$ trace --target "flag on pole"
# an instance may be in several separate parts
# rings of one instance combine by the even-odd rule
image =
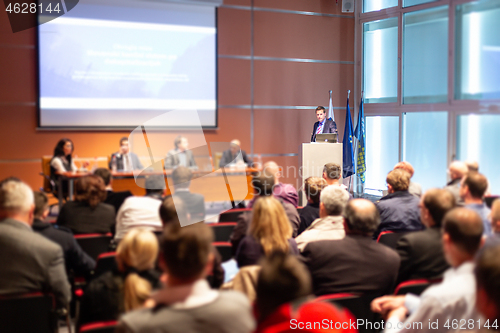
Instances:
[[[329,94],[329,108],[328,119],[331,120],[335,121],[334,116],[333,110],[332,97],[332,92],[330,89]]]
[[[349,97],[347,100],[345,127],[343,139],[343,177],[346,178],[354,174],[355,174],[354,165],[354,155],[352,142],[353,140],[353,128],[349,106]]]
[[[362,183],[365,184],[366,160],[365,143],[366,139],[365,124],[363,106],[363,100],[362,97],[359,108],[357,124],[353,135],[357,138],[358,151],[357,149],[357,155],[356,172],[360,178]]]

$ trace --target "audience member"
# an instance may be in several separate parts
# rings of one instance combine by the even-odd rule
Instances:
[[[115,211],[113,206],[103,203],[106,196],[104,181],[99,177],[95,175],[89,175],[77,179],[75,182],[75,201],[69,201],[62,207],[57,219],[57,225],[69,228],[74,234],[97,233],[106,233],[111,231],[115,224]]]
[[[248,333],[254,331],[255,325],[252,315],[249,302],[243,294],[232,291],[225,291],[221,292],[211,289],[205,279],[206,272],[210,271],[213,260],[211,249],[213,234],[209,226],[203,223],[198,223],[184,227],[173,224],[167,225],[164,231],[164,238],[162,244],[162,254],[160,261],[162,267],[168,277],[162,290],[153,295],[156,306],[151,309],[141,309],[128,313],[121,318],[117,332],[150,332],[154,331],[173,332],[195,332]]]
[[[373,300],[371,307],[374,312],[381,313],[387,317],[385,332],[435,332],[456,331],[450,326],[445,328],[445,324],[453,321],[470,320],[475,321],[480,318],[475,308],[476,286],[473,272],[474,268],[473,259],[480,246],[483,232],[483,226],[480,216],[474,211],[464,208],[455,208],[447,213],[444,218],[442,230],[443,234],[442,241],[445,257],[451,267],[446,271],[442,282],[426,289],[420,297],[411,294],[400,296],[386,296]],[[428,322],[435,323],[440,326],[433,328],[429,327]],[[404,322],[404,324],[398,327],[398,322]],[[411,315],[405,321],[407,314]],[[418,323],[424,324],[418,327]]]
[[[488,247],[496,245],[500,245],[500,199],[495,199],[492,204],[492,208],[490,214],[492,233],[489,237],[486,238],[484,245],[485,248]]]
[[[240,243],[235,257],[239,267],[251,265],[256,265],[260,259],[264,256],[270,255],[273,251],[281,251],[285,253],[298,254],[297,244],[292,237],[292,229],[280,202],[271,196],[265,196],[258,199],[255,203],[253,210],[252,222],[249,227],[248,235],[243,238]]]
[[[235,139],[230,142],[230,147],[228,150],[224,151],[222,156],[219,162],[219,169],[227,165],[232,164],[244,163],[251,167],[252,165],[252,160],[249,158],[244,150],[241,150],[241,144],[239,140]]]
[[[167,196],[163,200],[159,212],[160,216],[164,227],[171,224],[175,224],[180,226],[184,225],[179,221],[189,221],[189,213],[188,213],[183,200],[177,197]],[[218,289],[224,282],[225,272],[222,266],[222,258],[218,250],[212,246],[212,250],[214,255],[213,271],[207,273],[207,280],[212,288]],[[161,242],[161,237],[159,237],[159,241]]]
[[[328,163],[324,165],[324,167],[322,176],[326,181],[328,186],[329,186],[333,185],[338,186],[347,191],[349,195],[349,198],[352,199],[353,197],[351,193],[349,191],[346,185],[342,184],[340,179],[342,174],[340,165],[339,165],[335,163]]]
[[[44,237],[32,231],[34,212],[34,194],[27,184],[13,178],[0,182],[0,254],[0,294],[4,295],[39,291],[50,292],[54,294],[58,307],[66,307],[69,303],[71,295],[70,288],[65,270],[63,252],[60,246]]]
[[[174,186],[175,192],[173,196],[179,198],[184,201],[186,209],[190,215],[189,221],[184,221],[180,220],[181,226],[184,226],[205,220],[205,203],[203,195],[195,193],[191,193],[189,189],[192,177],[192,173],[187,167],[179,166],[173,170],[172,175],[172,179]]]
[[[254,190],[254,201],[261,197],[270,196],[273,194],[274,176],[266,172],[261,172],[253,177],[252,182],[252,186]],[[236,227],[234,229],[230,237],[230,241],[232,245],[233,254],[235,254],[240,242],[245,236],[247,233],[253,212],[245,212],[239,216]],[[282,200],[281,198],[277,197],[277,199],[282,204],[293,231],[293,237],[295,237],[297,232],[300,221],[299,215],[296,208],[291,204]]]
[[[312,293],[311,278],[306,267],[298,261],[296,257],[279,252],[275,252],[263,260],[257,283],[257,297],[255,305],[255,310],[258,322],[256,333],[271,332],[286,332],[296,329],[304,328],[309,332],[332,332],[335,327],[335,323],[348,323],[356,320],[345,310],[341,311],[336,307],[326,302],[319,302],[309,297]],[[346,330],[336,329],[335,332],[357,332],[357,330],[347,328]],[[325,320],[330,326],[332,330],[326,330],[324,326]],[[315,326],[314,322],[323,322],[321,329]]]
[[[468,172],[479,172],[479,165],[477,161],[469,160],[467,161],[465,161],[466,167],[467,165]]]
[[[405,232],[422,230],[423,226],[420,220],[419,206],[419,199],[408,192],[410,180],[410,175],[407,171],[400,169],[396,169],[389,172],[386,179],[389,194],[383,197],[376,204],[380,214],[381,222],[377,230],[373,235],[376,240],[381,231]]]
[[[495,331],[499,331],[498,324],[500,321],[500,247],[499,245],[485,249],[477,261],[475,269],[475,275],[477,287],[476,304],[476,308],[488,322],[488,325]],[[481,330],[485,328],[486,322],[481,320],[482,327],[475,326],[476,329],[480,328]]]
[[[189,144],[187,138],[183,136],[179,136],[175,138],[174,143],[175,149],[169,151],[165,159],[164,164],[165,169],[173,169],[179,166],[184,166],[195,170],[198,169],[195,161],[194,156],[192,151],[188,150]]]
[[[294,186],[290,184],[281,183],[280,179],[282,175],[279,167],[274,161],[270,161],[265,163],[263,167],[263,172],[269,173],[274,176],[274,180],[273,193],[274,197],[280,198],[284,201],[291,204],[295,207],[299,206],[298,205],[298,194]],[[252,207],[253,200],[248,207]]]
[[[138,169],[143,169],[143,166],[138,157],[134,152],[130,152],[129,141],[127,137],[122,137],[119,142],[120,146],[120,150],[117,152],[112,154],[109,164],[109,167],[112,171],[115,166],[117,171],[130,171]]]
[[[398,241],[396,250],[400,256],[401,262],[398,277],[398,283],[408,280],[415,279],[436,279],[441,278],[444,272],[449,266],[444,256],[441,238],[441,229],[442,221],[446,213],[455,207],[455,199],[452,193],[443,189],[430,189],[424,195],[420,201],[420,217],[422,222],[427,228],[422,231],[409,233],[405,235]]]
[[[402,169],[406,171],[410,174],[410,179],[413,177],[414,173],[414,169],[412,165],[410,163],[406,161],[402,161],[402,162],[397,163],[394,168],[395,169]],[[409,193],[417,197],[421,197],[422,192],[421,185],[417,183],[410,180],[409,188],[408,189]]]
[[[113,192],[112,183],[113,178],[110,171],[105,168],[99,168],[94,171],[94,175],[96,175],[102,178],[104,182],[107,195],[104,203],[112,205],[115,209],[115,213],[117,213],[119,209],[125,200],[127,198],[133,195],[130,191]]]
[[[460,191],[461,181],[464,176],[468,173],[468,169],[467,165],[463,162],[459,161],[453,161],[450,165],[448,169],[448,173],[451,179],[444,188],[452,193],[455,197],[458,206],[463,206],[463,201],[460,195]]]
[[[304,190],[307,200],[307,205],[303,207],[300,213],[300,223],[298,231],[298,234],[300,234],[310,226],[313,221],[319,218],[319,212],[320,196],[321,192],[327,185],[326,181],[322,178],[316,177],[308,177],[304,182]]]
[[[115,240],[118,241],[122,239],[131,229],[138,227],[142,227],[154,232],[162,231],[162,224],[159,213],[162,197],[165,187],[165,180],[163,175],[151,175],[145,180],[146,192],[145,196],[133,196],[126,199],[118,212],[116,220],[116,231]]]
[[[43,222],[49,213],[48,197],[44,193],[40,192],[35,192],[34,195],[35,206],[34,215],[34,219],[32,227],[34,231],[42,235],[48,239],[60,245],[64,253],[65,265],[68,276],[70,272],[74,272],[76,275],[81,276],[90,277],[90,273],[95,267],[95,261],[83,251],[73,236],[70,229]]]
[[[152,290],[160,288],[160,273],[154,270],[159,248],[156,236],[148,230],[141,228],[136,228],[129,231],[118,245],[116,252],[117,269],[104,273],[90,282],[85,291],[81,304],[78,326],[86,323],[98,321],[117,320],[120,315],[126,312],[142,307],[145,301],[150,297]]]
[[[338,186],[328,186],[321,191],[321,201],[319,209],[320,214],[320,218],[316,219],[304,232],[295,239],[297,243],[299,250],[303,251],[305,247],[308,243],[323,240],[333,240],[345,238],[345,232],[343,223],[344,219],[342,215],[349,199],[349,196],[347,192]]]
[[[400,259],[395,251],[384,245],[374,242],[371,238],[373,233],[377,228],[380,221],[380,216],[374,204],[364,199],[353,199],[348,202],[344,215],[344,225],[346,237],[340,240],[329,240],[312,242],[307,245],[302,253],[303,259],[311,274],[313,283],[313,290],[316,295],[321,295],[344,292],[353,293],[369,293],[386,294],[392,291],[397,277]]]
[[[481,217],[483,222],[484,232],[485,235],[492,235],[491,225],[489,219],[490,210],[483,201],[484,194],[488,186],[487,178],[482,174],[475,172],[470,172],[461,180],[460,195],[466,207],[478,213]]]

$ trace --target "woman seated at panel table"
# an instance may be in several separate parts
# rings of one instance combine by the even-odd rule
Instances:
[[[69,201],[62,207],[57,219],[57,224],[71,229],[74,234],[97,233],[106,233],[114,230],[115,220],[115,210],[113,206],[102,202],[106,199],[106,192],[104,182],[101,178],[95,175],[89,175],[77,179],[75,183],[75,201]]]
[[[77,171],[78,169],[74,162],[72,154],[73,154],[74,148],[73,142],[67,138],[61,138],[54,149],[54,153],[52,158],[50,162],[50,177],[52,181],[56,184],[58,184],[57,180],[57,172],[60,172]],[[68,196],[68,182],[64,180],[62,185],[63,189],[63,196],[66,197]],[[88,166],[88,162],[85,162],[81,165],[84,167]],[[56,188],[52,189],[56,192]]]

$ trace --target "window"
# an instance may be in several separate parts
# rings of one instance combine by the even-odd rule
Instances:
[[[367,165],[365,186],[366,190],[382,190],[386,189],[386,177],[388,172],[393,169],[394,165],[398,163],[399,157],[399,116],[366,116],[366,165]]]
[[[455,89],[456,99],[500,99],[500,63],[500,33],[500,1],[496,0],[489,0],[487,1],[479,1],[456,6],[456,78]]]
[[[403,7],[407,7],[422,4],[436,1],[438,0],[403,0]]]
[[[398,0],[363,0],[363,12],[369,12],[376,11],[387,8],[398,6]]]
[[[462,115],[457,117],[457,158],[462,161],[471,160],[479,162],[479,171],[488,178],[490,187],[492,194],[496,194],[500,193],[500,174],[497,169],[500,164],[500,156],[498,153],[498,143],[500,143],[500,114],[491,114],[489,115]]]
[[[441,103],[447,101],[448,87],[448,6],[442,6],[440,7],[404,14],[403,19],[403,104],[426,103]]]
[[[411,181],[419,183],[424,191],[430,188],[437,187],[443,187],[447,181],[447,137],[448,116],[447,112],[411,112],[403,115],[403,153],[402,160],[410,162],[416,171]]]
[[[365,103],[388,103],[397,101],[397,79],[398,57],[398,18],[390,18],[388,19],[364,23],[364,32],[363,36],[364,44],[363,52],[364,64],[364,73],[363,77],[365,96]]]

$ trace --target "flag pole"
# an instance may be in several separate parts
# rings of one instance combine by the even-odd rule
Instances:
[[[353,175],[349,176],[349,184],[348,189],[350,193],[351,190],[351,184],[352,176]],[[348,90],[348,94],[347,98],[349,101],[350,92],[352,91]],[[347,122],[347,119],[346,120]]]

